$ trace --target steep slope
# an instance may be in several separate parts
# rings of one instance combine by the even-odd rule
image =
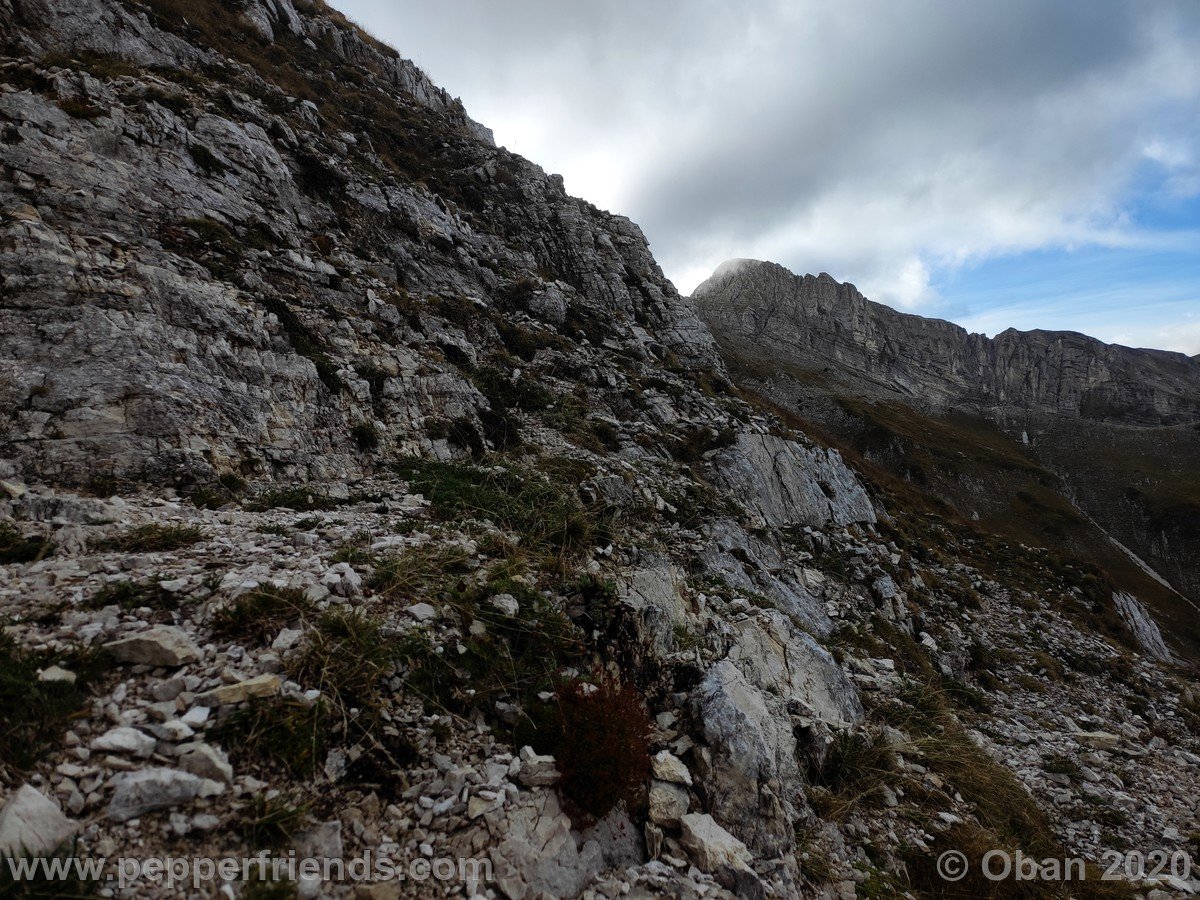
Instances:
[[[1046,546],[1062,546],[1111,570],[1123,586],[1151,601],[1191,653],[1197,648],[1194,601],[1200,598],[1200,485],[1195,476],[1200,458],[1200,366],[1182,354],[1111,346],[1079,334],[1006,331],[990,339],[946,322],[902,314],[867,300],[851,285],[838,283],[828,276],[796,276],[775,264],[733,260],[697,289],[693,298],[740,378],[951,505],[959,515],[995,531]],[[1123,548],[1129,548],[1174,587],[1157,584]]]
[[[662,275],[635,225],[564,194],[561,180],[492,144],[488,132],[411,65],[322,4],[269,0],[0,0],[0,398],[0,801],[0,894],[12,889],[9,856],[66,849],[83,858],[241,859],[263,849],[338,862],[387,861],[402,877],[271,877],[255,867],[181,886],[148,875],[101,887],[120,897],[228,896],[749,897],[947,895],[933,864],[942,850],[999,846],[1099,860],[1113,848],[1185,847],[1200,790],[1194,677],[1148,650],[1157,632],[1103,577],[1064,558],[960,527],[866,465],[860,469],[730,384],[710,333]],[[960,885],[968,897],[1004,892],[977,874]],[[1112,895],[1098,882],[1075,894]]]

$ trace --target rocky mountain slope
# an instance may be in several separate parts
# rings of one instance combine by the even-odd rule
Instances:
[[[1075,333],[1006,331],[991,339],[943,321],[903,314],[867,300],[852,286],[825,276],[796,276],[776,264],[742,260],[725,263],[692,297],[740,377],[949,504],[962,516],[1041,545],[1061,545],[1104,564],[1129,590],[1145,594],[1192,655],[1199,649],[1193,628],[1200,591],[1200,444],[1200,365],[1182,354],[1113,346]],[[1170,587],[1158,584],[1143,571],[1147,563]]]
[[[421,72],[324,5],[281,0],[0,0],[0,398],[0,710],[0,892],[145,897],[840,897],[1004,895],[1016,885],[942,881],[933,864],[944,849],[1020,848],[1041,855],[1190,847],[1200,772],[1194,676],[1154,648],[1163,637],[1104,576],[1073,561],[948,521],[731,384],[710,333],[658,269],[636,225],[567,196],[560,180],[505,150]],[[63,886],[16,883],[10,859],[47,856],[219,858],[289,852],[349,863],[370,854],[413,876],[438,859],[487,863],[449,878],[272,879],[250,869],[184,886],[153,878]],[[1103,897],[1194,890],[1189,872],[1132,873],[1132,884],[1087,883],[1081,893]]]

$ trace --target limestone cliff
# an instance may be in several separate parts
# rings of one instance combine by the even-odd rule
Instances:
[[[1007,330],[990,339],[945,321],[901,313],[865,298],[852,284],[836,282],[829,274],[796,276],[777,264],[735,259],[724,264],[694,291],[692,298],[715,334],[727,343],[740,345],[748,355],[758,345],[757,356],[815,372],[830,368],[838,375],[857,379],[866,391],[907,397],[924,404],[1032,411],[1135,425],[1173,425],[1200,422],[1200,364],[1183,354],[1110,345],[1078,333]]]

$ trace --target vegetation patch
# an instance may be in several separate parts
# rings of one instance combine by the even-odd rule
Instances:
[[[380,436],[378,431],[373,424],[364,422],[354,425],[351,430],[351,437],[360,450],[369,451],[378,447],[380,442]]]
[[[0,632],[0,708],[3,712],[4,726],[0,730],[0,780],[11,782],[14,776],[29,770],[51,749],[61,744],[63,734],[73,718],[86,704],[90,686],[99,680],[107,668],[105,656],[98,651],[76,650],[65,653],[33,652],[20,648],[13,637]],[[56,664],[75,674],[76,681],[40,681],[39,671]]]
[[[241,818],[241,832],[252,850],[281,850],[289,844],[293,836],[305,827],[308,820],[310,804],[288,795],[257,795]]]
[[[645,785],[649,776],[651,723],[643,700],[632,687],[604,677],[595,684],[578,680],[561,686],[556,693],[556,721],[541,742],[544,750],[553,754],[562,777],[559,789],[564,798],[589,819],[600,819],[621,802],[634,815],[645,804]]]
[[[214,738],[232,749],[235,755],[279,766],[297,778],[311,778],[319,772],[325,760],[330,738],[330,723],[326,704],[319,702],[310,706],[294,700],[274,698],[267,700],[255,700],[240,708],[211,732]]]
[[[292,509],[298,512],[327,511],[338,508],[340,502],[306,486],[296,486],[265,491],[248,503],[247,508],[253,511],[267,511],[280,508]]]
[[[53,554],[55,547],[54,543],[48,539],[36,536],[28,537],[24,536],[12,525],[6,522],[0,522],[0,564],[23,563],[35,562]]]
[[[497,720],[497,728],[511,727],[516,743],[528,743],[544,724],[547,706],[537,695],[558,689],[563,668],[583,662],[584,636],[555,604],[527,586],[509,581],[498,581],[486,586],[453,594],[443,599],[450,611],[461,620],[465,635],[462,653],[439,652],[422,633],[411,635],[402,642],[401,654],[407,664],[406,687],[422,699],[427,708],[465,713],[478,708],[494,718],[498,716],[496,702],[502,702],[516,709],[516,722]],[[491,598],[506,593],[518,602],[515,613],[491,602]]]
[[[348,718],[351,708],[370,716],[379,707],[382,697],[381,680],[391,672],[396,662],[396,652],[392,642],[384,639],[378,622],[357,611],[334,608],[322,614],[308,634],[303,652],[291,667],[291,677],[307,687],[318,689],[344,718]]]
[[[263,585],[242,595],[216,612],[212,621],[213,636],[224,639],[263,644],[273,641],[283,627],[312,613],[313,607],[301,590]]]
[[[228,170],[228,166],[219,159],[209,148],[202,144],[192,144],[187,147],[189,155],[195,164],[207,175],[220,175]]]
[[[93,597],[84,604],[85,608],[96,610],[112,605],[119,606],[124,612],[146,607],[153,609],[175,609],[178,605],[178,598],[173,594],[164,590],[157,581],[137,581],[130,579],[106,582]]]
[[[583,507],[576,492],[538,473],[499,466],[488,468],[428,460],[405,460],[399,466],[400,474],[430,501],[437,516],[449,522],[472,518],[490,521],[504,530],[514,533],[528,551],[564,561],[599,543],[607,543],[611,535],[611,517],[604,509]]]
[[[467,572],[466,565],[470,558],[466,550],[461,547],[442,545],[421,545],[401,554],[384,556],[376,560],[370,586],[386,599],[398,603],[411,603],[421,597],[454,590],[459,578]]]
[[[265,294],[258,294],[255,299],[277,318],[290,343],[298,354],[308,359],[314,364],[319,378],[333,394],[341,393],[345,385],[338,373],[337,367],[326,353],[323,343],[300,319],[292,308],[282,299]]]
[[[97,550],[104,552],[150,553],[171,551],[192,545],[204,539],[207,535],[201,528],[194,526],[146,524],[98,542],[94,545]]]
[[[861,802],[878,799],[880,791],[885,785],[896,780],[896,753],[882,733],[875,732],[846,731],[837,735],[824,760],[809,767],[809,783],[824,789],[824,793],[814,792],[812,799],[825,817],[836,820]]]

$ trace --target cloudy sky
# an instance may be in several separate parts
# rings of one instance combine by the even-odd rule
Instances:
[[[990,335],[1007,327],[1073,329],[1122,343],[1200,353],[1200,0],[592,0],[586,4],[553,0],[333,0],[339,8],[420,65],[496,134],[497,142],[564,176],[569,191],[639,222],[666,273],[685,294],[727,257],[773,259],[800,273],[825,271],[898,308],[944,317]]]

